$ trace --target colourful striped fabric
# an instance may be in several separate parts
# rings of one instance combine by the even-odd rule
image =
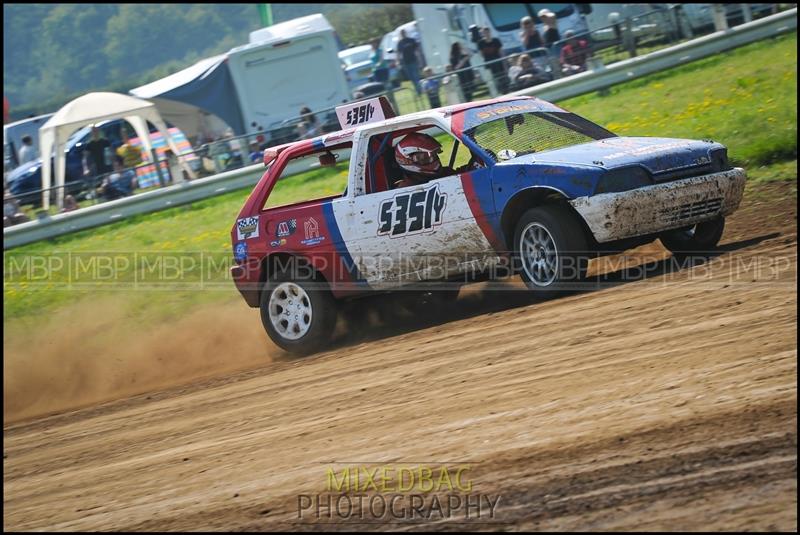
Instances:
[[[188,163],[199,158],[192,152],[193,148],[181,130],[174,128],[170,128],[169,132],[178,149],[180,154],[185,154],[181,158],[182,161]],[[152,164],[139,166],[136,170],[139,189],[159,185],[158,175],[155,165],[151,163]],[[161,133],[157,131],[150,134],[152,145],[160,160],[165,158],[164,153],[168,148],[166,141]],[[130,138],[131,145],[138,147],[142,150],[143,162],[152,162],[152,155],[146,154],[138,137]],[[162,161],[160,165],[162,170],[162,174],[165,181],[169,181],[169,169],[166,161]]]

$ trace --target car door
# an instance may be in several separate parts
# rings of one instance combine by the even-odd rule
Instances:
[[[488,262],[495,262],[499,260],[477,221],[464,190],[462,176],[457,174],[431,181],[425,184],[369,193],[362,187],[358,188],[350,198],[340,227],[345,242],[362,278],[374,289],[388,289],[418,282],[452,277],[458,273],[477,268]],[[488,181],[488,169],[471,172],[473,181],[479,175]],[[363,184],[364,172],[355,178]]]

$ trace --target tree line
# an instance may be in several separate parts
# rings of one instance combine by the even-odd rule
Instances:
[[[129,89],[154,81],[184,68],[203,58],[226,52],[233,47],[248,43],[248,33],[261,27],[257,6],[253,4],[4,4],[4,62],[4,95],[10,100],[12,120],[54,111],[69,101],[89,91],[112,91],[126,93]],[[324,13],[346,46],[364,44],[413,19],[411,4],[272,4],[273,19],[276,23],[315,13]]]

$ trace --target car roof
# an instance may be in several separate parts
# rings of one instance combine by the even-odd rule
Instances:
[[[319,149],[351,141],[355,132],[359,128],[373,126],[377,124],[389,125],[400,124],[422,118],[430,118],[436,115],[443,117],[453,116],[459,114],[465,114],[472,110],[500,104],[518,101],[528,101],[551,111],[565,111],[552,104],[536,97],[522,96],[505,96],[496,98],[442,107],[398,116],[356,127],[322,134],[313,138],[291,142],[281,146],[281,150],[289,146],[310,143]]]
[[[366,51],[371,50],[371,45],[362,45],[346,49],[339,52],[338,55],[341,58]]]

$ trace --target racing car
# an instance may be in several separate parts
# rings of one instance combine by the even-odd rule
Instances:
[[[588,120],[539,98],[510,96],[396,116],[383,97],[345,105],[337,109],[343,130],[265,150],[266,170],[244,204],[231,230],[234,258],[231,276],[248,306],[260,308],[263,326],[274,343],[289,352],[306,353],[320,349],[330,340],[340,302],[370,293],[436,287],[457,295],[460,283],[516,273],[531,292],[547,295],[563,292],[585,277],[589,257],[617,252],[659,239],[676,254],[715,249],[724,231],[725,218],[737,209],[744,193],[745,170],[730,166],[726,147],[714,141],[642,137],[621,137]],[[313,160],[321,167],[342,165],[349,154],[348,181],[344,193],[276,207],[267,204],[278,181],[289,180],[298,162]],[[410,175],[426,166],[436,167],[440,174],[427,180],[408,181]]]

